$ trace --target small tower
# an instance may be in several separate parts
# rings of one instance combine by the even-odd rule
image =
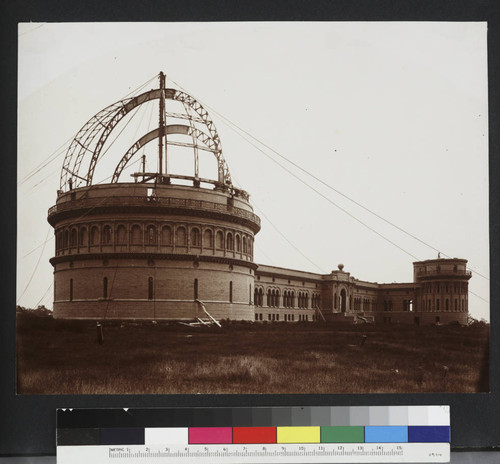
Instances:
[[[413,263],[414,269],[414,282],[420,284],[417,294],[417,307],[424,322],[443,323],[458,322],[462,324],[467,324],[468,314],[468,282],[472,275],[467,269],[467,260],[455,258],[437,258]]]

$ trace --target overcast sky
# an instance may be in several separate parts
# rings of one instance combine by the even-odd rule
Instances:
[[[380,282],[411,282],[413,256],[423,260],[437,257],[436,249],[446,256],[468,258],[471,271],[469,307],[474,318],[489,318],[489,280],[489,263],[488,230],[488,120],[486,23],[357,23],[205,23],[23,24],[19,25],[18,276],[18,304],[33,307],[40,303],[52,308],[52,267],[47,260],[54,255],[53,231],[46,221],[47,209],[55,203],[64,151],[77,131],[97,112],[120,99],[162,71],[167,74],[167,86],[179,85],[207,107],[216,125],[234,183],[249,192],[256,212],[262,218],[262,229],[256,237],[255,262],[315,272],[331,272],[340,262],[355,278]],[[431,246],[424,244],[395,229],[293,167],[286,166],[304,182],[299,181],[242,138],[221,116],[350,198]],[[261,145],[263,152],[286,165],[276,154]],[[47,160],[52,161],[26,180],[26,176]],[[113,173],[106,163],[100,180]],[[379,236],[351,216],[377,231]],[[154,79],[145,89],[156,87]]]

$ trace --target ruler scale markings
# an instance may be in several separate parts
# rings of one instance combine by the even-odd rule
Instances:
[[[145,463],[252,464],[264,459],[270,463],[322,463],[445,462],[449,459],[450,445],[449,406],[419,406],[361,407],[224,408],[214,412],[210,408],[154,410],[153,420],[148,419],[147,410],[141,410],[136,414],[130,410],[121,426],[117,425],[119,414],[112,411],[103,413],[104,424],[87,412],[81,415],[83,419],[81,427],[71,414],[58,415],[63,426],[57,430],[59,464],[78,464],[92,460],[92,454],[104,453],[98,461],[104,456],[111,462],[121,459],[136,458]],[[74,459],[81,454],[85,455],[80,461]],[[94,443],[97,435],[100,439],[99,443]]]

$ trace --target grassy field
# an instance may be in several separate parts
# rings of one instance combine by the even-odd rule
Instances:
[[[212,327],[191,328],[174,323],[131,323],[108,322],[104,324],[104,344],[98,344],[95,323],[86,321],[58,321],[49,316],[39,317],[29,310],[17,313],[17,389],[19,394],[73,394],[260,393],[338,393],[469,392],[488,391],[488,359],[489,325],[477,324],[468,327],[452,326],[400,326],[348,325],[317,323],[274,324],[226,323],[222,328]]]

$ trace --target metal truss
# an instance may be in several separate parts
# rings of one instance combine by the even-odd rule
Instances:
[[[143,104],[156,99],[164,98],[180,102],[184,105],[187,114],[167,113],[167,116],[189,120],[189,125],[176,124],[165,127],[165,133],[182,134],[192,137],[192,144],[183,144],[193,148],[195,153],[195,177],[198,176],[198,168],[197,149],[207,149],[214,154],[217,160],[218,168],[218,182],[233,190],[232,182],[228,167],[223,157],[220,139],[213,122],[208,113],[199,102],[189,95],[181,91],[167,88],[163,90],[155,89],[143,93],[135,97],[122,100],[111,105],[102,110],[90,119],[80,130],[72,142],[66,154],[61,172],[60,185],[61,191],[86,185],[91,186],[96,165],[101,155],[102,150],[109,136],[118,123],[133,110]],[[112,182],[117,182],[121,173],[137,150],[149,142],[159,137],[159,129],[155,129],[137,140],[122,158],[116,167]],[[86,173],[81,173],[82,161],[89,158],[88,169]],[[207,131],[206,133],[196,128],[195,123],[203,124]],[[198,141],[204,145],[198,147]]]

